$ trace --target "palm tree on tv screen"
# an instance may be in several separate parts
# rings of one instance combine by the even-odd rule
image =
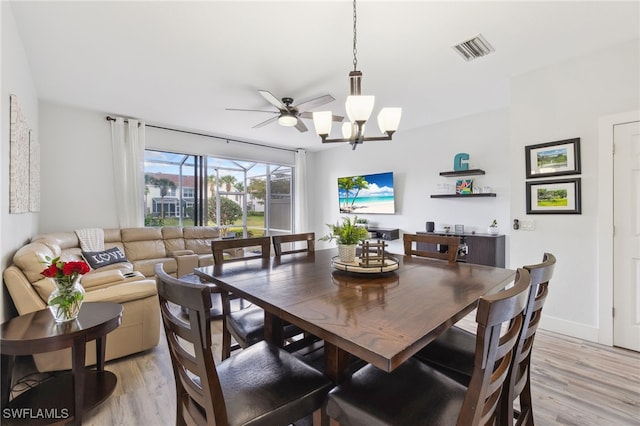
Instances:
[[[353,207],[355,202],[358,196],[360,191],[363,189],[367,189],[369,188],[369,184],[367,180],[366,180],[364,176],[357,176],[353,178],[353,187],[356,191],[354,195],[351,204],[352,209]]]
[[[344,210],[348,210],[349,206],[349,196],[350,192],[353,188],[354,181],[351,177],[348,177],[344,178],[338,178],[338,189],[344,191],[345,195]]]

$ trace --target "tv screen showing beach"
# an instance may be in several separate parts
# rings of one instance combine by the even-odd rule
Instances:
[[[339,205],[341,213],[367,214],[395,214],[393,171],[382,173],[354,176],[338,178],[338,185]]]

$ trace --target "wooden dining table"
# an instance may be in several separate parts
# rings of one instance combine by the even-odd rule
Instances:
[[[343,377],[352,355],[388,372],[392,371],[474,309],[480,296],[497,292],[513,281],[516,271],[502,268],[462,263],[449,264],[443,261],[400,255],[391,255],[398,263],[398,270],[382,273],[352,272],[336,269],[332,262],[336,260],[337,249],[330,249],[259,260],[250,260],[197,268],[194,274],[226,291],[242,297],[265,310],[265,339],[275,343],[282,343],[282,323],[287,321],[324,340],[324,372],[338,383]]]

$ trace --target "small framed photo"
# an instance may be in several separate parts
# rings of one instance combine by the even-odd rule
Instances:
[[[572,178],[570,179],[538,181],[526,182],[526,206],[527,214],[581,214],[581,178]]]
[[[526,178],[537,178],[566,175],[581,173],[580,152],[580,138],[564,140],[534,145],[525,146],[526,172]]]

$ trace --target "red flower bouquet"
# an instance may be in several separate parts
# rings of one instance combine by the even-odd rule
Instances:
[[[90,271],[88,264],[84,261],[61,261],[59,257],[53,259],[46,257],[46,268],[40,273],[45,277],[54,279],[57,287],[51,294],[48,299],[48,306],[54,317],[57,322],[63,322],[72,320],[76,318],[79,312],[85,294],[84,290],[78,281],[79,276]]]

